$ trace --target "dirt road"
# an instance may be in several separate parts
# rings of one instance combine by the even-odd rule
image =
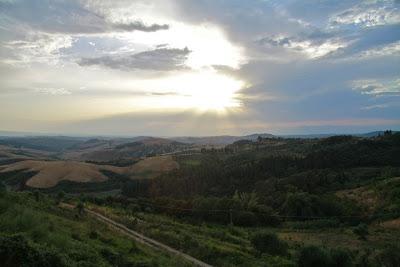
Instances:
[[[119,231],[123,234],[133,239],[138,242],[156,249],[162,250],[174,255],[182,258],[190,262],[196,266],[203,267],[212,267],[212,266],[197,259],[189,255],[175,249],[167,245],[160,243],[160,242],[145,236],[140,233],[130,229],[125,226],[98,213],[88,209],[84,209],[88,214],[101,221],[107,224],[113,228]],[[76,207],[66,203],[61,203],[60,206],[64,208],[73,209]]]

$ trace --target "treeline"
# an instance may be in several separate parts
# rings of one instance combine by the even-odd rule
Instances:
[[[400,134],[392,134],[373,139],[363,139],[331,137],[316,143],[312,151],[302,158],[281,155],[255,158],[251,157],[219,155],[214,153],[206,154],[201,157],[199,165],[182,169],[155,179],[150,185],[149,192],[150,196],[165,196],[186,197],[196,195],[206,195],[221,196],[232,195],[236,190],[248,192],[254,190],[258,182],[276,178],[292,183],[303,190],[315,193],[315,181],[322,178],[326,189],[337,189],[338,185],[348,182],[354,182],[354,178],[361,180],[364,173],[361,167],[391,168],[395,174],[400,166]],[[295,176],[300,177],[301,183],[291,178]],[[365,173],[366,178],[370,178],[371,174]],[[335,188],[330,188],[330,184],[335,184]],[[360,169],[360,174],[353,172]],[[371,175],[377,175],[376,171]]]
[[[338,226],[342,224],[351,225],[356,225],[361,222],[370,220],[371,218],[364,215],[361,209],[353,202],[347,201],[339,198],[334,195],[327,195],[321,196],[299,191],[291,192],[280,192],[281,196],[274,205],[268,205],[263,199],[259,198],[257,193],[235,192],[233,196],[227,197],[198,196],[186,199],[178,199],[170,197],[158,197],[154,198],[138,197],[134,198],[118,197],[109,197],[105,199],[87,196],[85,200],[101,205],[113,205],[117,204],[134,213],[139,211],[163,213],[168,215],[200,222],[204,221],[225,224],[232,224],[240,226],[276,226],[285,221],[312,221],[316,226],[321,227],[321,224],[332,226],[333,225]]]
[[[389,134],[377,138],[367,139],[348,137],[330,137],[314,143],[311,150],[306,152],[304,157],[294,157],[290,155],[264,156],[258,149],[256,157],[247,151],[242,153],[205,153],[198,158],[199,164],[191,166],[184,166],[177,170],[152,180],[138,180],[125,182],[122,188],[122,195],[126,197],[141,197],[154,200],[159,207],[168,207],[158,210],[176,215],[189,214],[195,218],[227,223],[233,215],[238,224],[245,220],[249,225],[269,224],[280,216],[293,217],[327,217],[342,216],[355,217],[358,223],[366,212],[352,202],[347,202],[331,193],[336,190],[360,186],[375,179],[380,178],[392,177],[400,174],[400,134]],[[257,200],[255,205],[249,206],[240,201],[239,194],[245,199],[249,196]],[[211,210],[223,210],[226,212],[206,212]],[[227,214],[228,210],[239,211],[235,214],[231,213]],[[191,209],[186,214],[183,209]],[[346,222],[352,221],[348,218]]]

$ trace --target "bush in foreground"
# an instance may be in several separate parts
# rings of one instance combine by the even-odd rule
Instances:
[[[347,250],[337,249],[329,250],[315,246],[306,246],[301,249],[299,253],[298,262],[297,262],[299,267],[322,267],[320,266],[329,267],[349,267],[353,266],[352,259],[350,254]]]
[[[251,242],[253,246],[258,252],[263,253],[267,253],[271,255],[285,255],[287,252],[288,245],[283,241],[279,240],[279,239],[275,233],[267,232],[261,232],[254,234],[252,238],[251,237]]]
[[[65,261],[65,256],[58,253],[54,250],[33,244],[24,236],[20,234],[16,235],[12,235],[0,236],[0,262],[6,264],[6,266],[11,267],[29,266],[36,267],[50,267],[57,266],[61,267],[70,265]]]

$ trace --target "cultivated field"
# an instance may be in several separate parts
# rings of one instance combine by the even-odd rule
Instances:
[[[154,178],[158,176],[163,173],[171,171],[179,168],[179,164],[170,156],[160,156],[158,157],[153,157],[147,158],[135,164],[130,167],[128,173],[132,174],[136,178]]]
[[[107,171],[126,176],[133,179],[146,178],[153,178],[163,173],[179,168],[178,163],[170,156],[159,156],[157,157],[146,158],[131,166],[125,167],[119,167],[107,165],[100,165],[89,163],[74,161],[53,161],[27,160],[18,162],[3,166],[0,170],[0,172],[4,172],[21,171],[26,172],[30,171],[37,172],[37,174],[30,178],[26,183],[29,187],[40,188],[48,188],[56,186],[59,182],[64,181],[80,182],[84,183],[91,182],[104,182],[109,178],[101,172],[103,171]]]

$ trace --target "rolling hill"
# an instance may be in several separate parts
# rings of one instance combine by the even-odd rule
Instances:
[[[62,158],[82,161],[101,162],[113,162],[125,159],[139,158],[151,155],[156,155],[167,154],[192,148],[190,144],[186,144],[167,139],[150,137],[145,137],[143,138],[133,139],[133,141],[123,140],[125,142],[118,141],[90,140],[89,143],[84,143],[74,147],[65,152],[61,156]]]
[[[24,182],[28,187],[37,188],[50,188],[55,186],[62,181],[68,181],[78,183],[99,183],[107,181],[110,178],[104,173],[119,175],[131,179],[149,179],[154,178],[162,174],[173,170],[179,168],[179,164],[173,160],[171,156],[159,156],[146,158],[130,166],[124,167],[120,167],[108,165],[100,165],[89,163],[73,161],[54,161],[32,160],[24,160],[0,166],[0,177],[5,176],[21,173],[30,174]]]

